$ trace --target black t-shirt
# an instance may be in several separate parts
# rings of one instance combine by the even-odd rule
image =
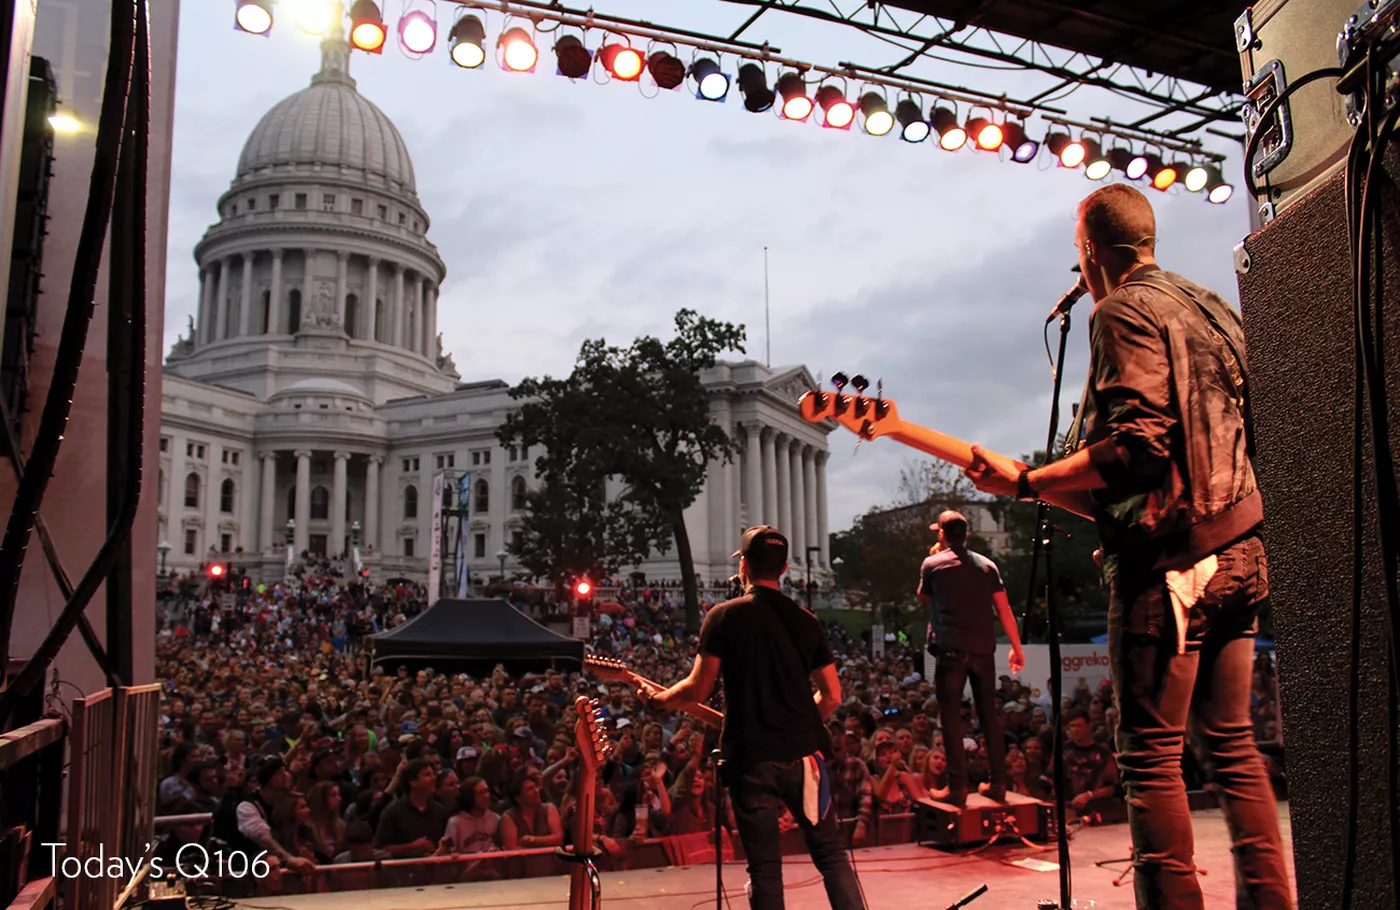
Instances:
[[[919,593],[931,598],[928,645],[931,652],[961,651],[976,655],[994,654],[996,645],[995,624],[996,610],[994,595],[1004,589],[998,569],[992,560],[970,550],[949,548],[926,558],[922,565]]]
[[[821,744],[821,718],[813,699],[810,673],[835,662],[828,639],[818,619],[784,594],[770,588],[756,587],[750,594],[714,607],[707,615],[700,634],[700,652],[720,658],[726,708],[721,744],[725,759],[742,768],[766,761],[791,761],[816,752]]]

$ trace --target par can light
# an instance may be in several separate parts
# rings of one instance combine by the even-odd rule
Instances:
[[[860,98],[860,108],[865,119],[864,128],[869,135],[876,136],[883,136],[890,132],[893,128],[895,121],[889,110],[886,99],[877,92],[868,92]]]
[[[1011,158],[1013,162],[1024,164],[1034,160],[1039,150],[1041,144],[1037,141],[1029,138],[1022,123],[1008,121],[1003,126],[1003,144],[1011,150]]]
[[[408,52],[421,55],[431,52],[435,46],[437,37],[436,23],[432,16],[423,10],[417,9],[409,12],[400,19],[398,30],[401,44]]]
[[[334,18],[334,13],[330,0],[296,0],[294,8],[294,19],[299,27],[306,33],[318,36],[322,35],[329,30]]]
[[[854,106],[846,100],[841,90],[832,84],[820,88],[816,94],[816,104],[822,108],[824,115],[824,126],[828,128],[841,129],[848,129],[854,120],[855,116]]]
[[[667,90],[673,90],[679,87],[684,82],[686,75],[686,67],[681,61],[671,54],[662,51],[658,51],[651,54],[647,61],[647,70],[651,75],[658,87]]]
[[[350,35],[351,46],[359,50],[375,54],[381,54],[386,41],[387,33],[380,10],[374,0],[358,0],[350,9],[351,26]]]
[[[740,91],[743,96],[746,110],[755,113],[763,112],[771,108],[775,101],[776,95],[768,86],[764,70],[757,64],[747,63],[740,68],[737,79]]]
[[[629,82],[638,80],[644,68],[642,53],[628,45],[620,44],[613,44],[602,47],[598,55],[604,66],[615,79]]]
[[[1086,151],[1084,144],[1072,140],[1068,133],[1062,132],[1053,133],[1047,137],[1046,143],[1050,150],[1058,159],[1061,166],[1070,169],[1077,168],[1084,162]]]
[[[897,103],[895,116],[901,127],[901,139],[908,142],[917,143],[924,141],[930,134],[932,128],[925,118],[919,105],[916,101],[907,98]]]
[[[1208,180],[1208,174],[1204,165],[1196,164],[1187,168],[1182,181],[1185,188],[1190,192],[1195,193],[1204,189]]]
[[[800,74],[790,72],[781,76],[777,83],[777,92],[783,98],[782,113],[787,120],[805,121],[813,112],[813,103],[806,93],[806,86]]]
[[[695,80],[697,87],[696,99],[710,101],[723,101],[727,95],[730,85],[730,77],[722,73],[719,62],[710,58],[700,58],[692,64],[689,75]]]
[[[517,72],[533,71],[538,59],[538,50],[531,37],[525,29],[517,26],[507,30],[498,39],[498,45],[504,50],[503,59],[506,69]]]
[[[946,107],[938,107],[932,113],[931,120],[934,131],[938,134],[940,147],[946,151],[958,151],[967,143],[968,137],[967,130],[958,123],[957,116],[954,111]]]
[[[1229,200],[1233,193],[1233,187],[1225,181],[1218,165],[1213,164],[1206,167],[1207,175],[1206,189],[1208,201],[1213,204],[1222,204]]]
[[[236,7],[235,24],[238,29],[251,34],[260,35],[268,34],[273,23],[270,0],[239,0]]]
[[[1114,168],[1110,158],[1104,154],[1099,143],[1095,140],[1085,139],[1081,141],[1085,151],[1085,177],[1093,181],[1100,181],[1108,177]]]
[[[582,78],[588,74],[592,66],[592,56],[583,43],[581,39],[573,35],[565,35],[556,42],[554,48],[556,55],[559,75],[573,79]]]
[[[460,67],[471,69],[479,67],[484,63],[486,55],[484,50],[485,30],[480,19],[472,15],[465,15],[455,24],[450,34],[451,47],[450,56],[454,63]]]
[[[1153,188],[1164,192],[1177,181],[1177,172],[1173,166],[1163,163],[1158,156],[1147,156],[1147,166],[1145,175],[1151,182]]]
[[[998,151],[1004,142],[1004,132],[1001,126],[987,118],[973,118],[967,122],[966,130],[973,143],[975,148],[985,151]]]

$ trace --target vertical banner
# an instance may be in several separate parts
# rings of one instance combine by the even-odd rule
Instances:
[[[427,605],[430,606],[439,599],[441,594],[443,493],[445,478],[444,472],[439,471],[433,475],[432,492],[432,509],[430,529],[430,542],[427,596]]]
[[[591,632],[591,617],[586,614],[581,615],[576,615],[572,617],[572,635],[575,639],[585,641],[589,639]]]
[[[883,659],[885,655],[884,625],[877,623],[872,625],[870,630],[871,638],[872,659]]]
[[[464,599],[468,596],[469,572],[467,564],[467,554],[469,503],[471,473],[466,471],[457,481],[457,498],[458,522],[455,547],[456,593],[457,598]]]

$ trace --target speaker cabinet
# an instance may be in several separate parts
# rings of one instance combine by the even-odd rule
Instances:
[[[1258,446],[1257,468],[1264,500],[1297,884],[1302,910],[1341,908],[1346,810],[1353,520],[1354,313],[1352,275],[1341,173],[1334,173],[1247,240],[1237,262]],[[1379,910],[1397,907],[1390,808],[1400,795],[1389,791],[1389,747],[1398,719],[1388,689],[1383,577],[1368,442],[1363,523],[1366,556],[1359,697],[1360,723],[1357,889],[1351,907]],[[1400,261],[1396,257],[1400,225],[1393,160],[1384,181],[1387,275],[1385,294],[1385,373],[1391,397],[1390,429],[1400,435]]]

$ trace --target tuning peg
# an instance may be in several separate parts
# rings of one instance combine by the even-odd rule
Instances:
[[[863,394],[869,386],[867,378],[862,375],[858,374],[852,378],[851,383],[859,394]]]
[[[840,392],[849,383],[849,379],[845,373],[838,371],[832,375],[831,379],[832,385]]]

